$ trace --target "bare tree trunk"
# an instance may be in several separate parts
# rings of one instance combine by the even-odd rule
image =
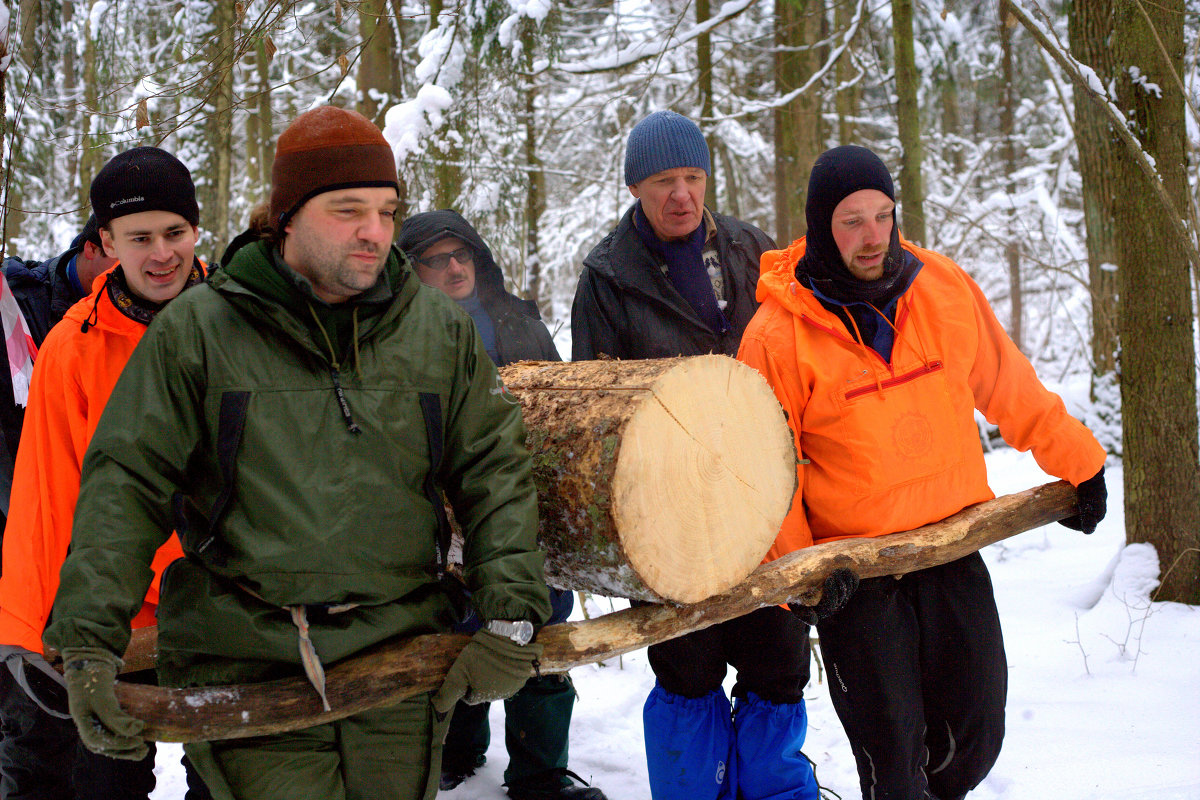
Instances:
[[[538,134],[537,109],[539,86],[532,70],[536,38],[532,21],[524,21],[522,34],[524,74],[521,79],[524,135],[523,149],[527,179],[524,215],[525,221],[524,266],[527,278],[526,296],[541,309],[544,299],[548,305],[549,293],[544,296],[542,291],[544,279],[540,245],[540,220],[546,209],[546,182],[541,160],[538,154],[537,141]]]
[[[257,122],[256,156],[260,165],[262,181],[256,185],[255,191],[260,192],[260,197],[265,199],[271,180],[274,156],[274,136],[273,113],[270,90],[270,66],[272,55],[268,48],[268,39],[262,38],[257,44],[255,57],[256,61],[258,81],[258,92],[255,117]]]
[[[213,19],[216,32],[216,57],[213,64],[215,83],[212,98],[214,113],[211,119],[212,143],[210,167],[213,171],[212,175],[213,187],[210,206],[206,210],[204,225],[213,232],[218,241],[227,241],[231,233],[230,210],[232,201],[233,95],[234,69],[233,56],[238,24],[233,0],[217,0],[213,12]]]
[[[855,74],[852,56],[853,46],[852,44],[837,62],[835,69],[836,80],[839,87],[835,99],[835,104],[838,120],[838,144],[857,144],[858,131],[855,119],[859,111],[861,92],[860,83],[847,86]],[[853,21],[854,0],[842,0],[835,5],[835,30],[847,30]]]
[[[1017,171],[1015,138],[1016,94],[1012,47],[1012,31],[1015,21],[1007,9],[1007,4],[1002,2],[1000,6],[999,35],[1002,58],[1002,77],[1000,94],[1001,158],[1005,174],[1006,192],[1011,199],[1016,193],[1015,175]],[[1015,344],[1024,352],[1023,339],[1023,300],[1021,274],[1019,220],[1015,208],[1009,208],[1007,215],[1008,240],[1005,246],[1005,252],[1009,275],[1010,301],[1010,313],[1009,334]]]
[[[98,114],[99,92],[98,86],[96,34],[85,24],[84,62],[82,75],[83,89],[83,105],[81,117],[81,131],[79,169],[79,207],[84,208],[90,207],[90,198],[89,191],[92,180],[104,162],[104,153],[92,134],[92,127]],[[92,13],[97,0],[89,0],[87,18],[92,20]]]
[[[1092,316],[1093,400],[1096,377],[1116,373],[1118,345],[1117,247],[1114,222],[1114,205],[1118,192],[1113,165],[1115,139],[1107,117],[1087,98],[1075,94],[1075,135],[1079,157],[1088,257],[1088,269]],[[1109,38],[1113,30],[1113,0],[1076,0],[1071,5],[1068,28],[1072,55],[1081,62],[1090,66],[1106,86],[1115,77],[1112,50]]]
[[[64,48],[62,64],[62,79],[63,93],[66,100],[63,110],[63,130],[73,132],[79,130],[80,117],[77,93],[77,69],[75,57],[75,49],[73,44]],[[66,155],[66,175],[70,181],[78,174],[79,149],[69,145]],[[62,26],[65,31],[70,31],[74,18],[74,10],[75,4],[73,0],[62,0]],[[88,218],[88,207],[81,206],[78,215],[81,228]]]
[[[907,239],[921,246],[927,242],[923,207],[924,195],[922,169],[923,152],[918,103],[919,76],[916,70],[913,36],[913,0],[892,0],[893,30],[897,100],[897,116],[902,155],[899,175],[902,218],[901,229]]]
[[[959,86],[956,73],[958,53],[958,42],[952,39],[945,50],[945,72],[940,82],[939,91],[941,97],[943,149],[942,155],[954,174],[961,173],[964,166],[961,142],[961,127]],[[949,7],[952,3],[948,0],[944,6]]]
[[[710,174],[707,182],[704,202],[711,209],[717,208],[717,172],[714,165],[717,155],[716,143],[710,128],[713,111],[713,69],[711,35],[705,32],[696,39],[699,96],[701,112],[700,126],[709,145],[710,159]],[[709,0],[696,0],[696,21],[698,25],[708,21],[711,17]]]
[[[821,115],[822,97],[818,86],[774,111],[775,143],[775,198],[776,240],[782,244],[801,236],[806,232],[805,209],[808,181],[813,162],[824,149],[824,133]],[[782,95],[801,87],[820,67],[820,52],[813,46],[820,40],[825,0],[776,0],[775,5],[775,71],[776,91]]]
[[[360,36],[363,42],[363,49],[359,57],[357,81],[357,110],[381,127],[389,102],[378,102],[377,95],[391,97],[395,43],[392,29],[386,13],[387,5],[386,0],[364,0],[358,7],[359,26]]]
[[[1115,148],[1115,184],[1121,187],[1121,202],[1116,205],[1116,237],[1118,245],[1126,540],[1154,544],[1164,573],[1157,599],[1200,604],[1200,457],[1198,453],[1193,314],[1186,248],[1166,226],[1152,223],[1164,213],[1144,173],[1138,169],[1128,148]],[[1118,102],[1162,179],[1163,185],[1178,210],[1186,207],[1188,187],[1186,167],[1184,101],[1178,82],[1183,62],[1183,0],[1161,0],[1155,3],[1117,0],[1112,36]]]
[[[438,153],[432,153],[437,159],[435,170],[435,208],[452,208],[457,205],[462,183],[462,169],[458,164],[462,156],[462,148],[454,143],[453,137],[442,137],[443,142]],[[437,27],[444,5],[443,0],[430,0],[430,29]],[[461,114],[452,113],[447,125],[458,129],[461,135],[463,124]]]

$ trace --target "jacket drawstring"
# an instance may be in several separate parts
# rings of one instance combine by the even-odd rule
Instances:
[[[96,292],[96,297],[91,311],[85,319],[80,328],[81,332],[86,334],[90,328],[96,325],[98,321],[98,306],[103,293],[107,291],[108,281],[111,280],[111,271],[106,277],[104,282],[99,291]]]
[[[331,364],[330,369],[335,397],[348,430],[351,434],[361,434],[363,429],[354,421],[340,378],[340,366],[332,343],[313,306],[309,304],[309,308],[317,327],[325,341],[330,355]],[[355,356],[355,369],[359,369],[358,356],[357,329],[357,308],[353,308],[352,313],[353,333]]]
[[[881,398],[886,399],[878,370],[874,368],[874,360],[870,357],[871,353],[870,349],[863,341],[862,335],[853,314],[847,309],[845,309],[845,316],[849,321],[854,330],[854,338],[856,343],[863,352],[865,361],[871,366],[872,376],[875,380],[876,386]],[[874,309],[874,305],[870,306]]]

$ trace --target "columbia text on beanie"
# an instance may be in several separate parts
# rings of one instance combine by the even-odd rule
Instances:
[[[116,155],[105,164],[93,180],[90,189],[90,200],[98,227],[107,227],[113,219],[146,211],[165,211],[178,214],[194,226],[198,225],[199,211],[191,174],[187,167],[172,154],[157,147],[139,146]]]
[[[633,186],[650,176],[669,169],[688,167],[701,169],[707,174],[711,174],[709,149],[702,133],[695,123],[677,113],[665,110],[652,113],[637,124],[630,133],[627,142],[624,169],[626,186]]]
[[[397,170],[392,150],[377,126],[356,112],[331,106],[321,106],[298,116],[278,138],[273,168],[270,201],[270,221],[280,231],[305,202],[320,193],[354,187],[393,187],[399,193]]]

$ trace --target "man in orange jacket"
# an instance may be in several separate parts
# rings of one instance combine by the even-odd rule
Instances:
[[[7,798],[144,798],[154,789],[154,750],[141,762],[127,762],[95,755],[83,748],[65,707],[62,679],[44,662],[42,638],[58,586],[59,570],[67,554],[84,453],[119,374],[155,314],[186,287],[203,281],[204,267],[194,254],[199,213],[190,172],[175,156],[155,147],[137,147],[112,158],[96,176],[89,192],[106,254],[120,261],[100,277],[91,293],[73,306],[47,336],[37,356],[14,474],[10,514],[3,544],[3,567],[0,581],[0,707],[0,796]],[[160,550],[153,566],[157,574],[133,627],[154,625],[160,570],[183,553],[174,536]]]
[[[799,456],[798,490],[770,558],[825,540],[886,535],[943,519],[969,505],[992,499],[973,410],[979,409],[1013,447],[1032,451],[1041,468],[1079,487],[1079,514],[1062,523],[1090,534],[1105,514],[1104,451],[1087,428],[1068,415],[1060,398],[1043,387],[1030,364],[1005,333],[977,285],[950,259],[902,240],[895,225],[895,197],[891,176],[880,158],[865,148],[844,145],[820,155],[811,171],[806,210],[808,234],[787,249],[763,253],[757,296],[762,304],[743,336],[738,357],[765,375],[787,413]],[[831,699],[846,731],[857,762],[863,796],[886,800],[956,800],[980,783],[995,762],[1003,740],[1007,669],[998,615],[988,572],[979,553],[953,562],[900,576],[864,580],[841,609],[814,613],[829,674]]]

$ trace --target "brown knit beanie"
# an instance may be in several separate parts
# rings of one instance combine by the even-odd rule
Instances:
[[[378,128],[360,113],[331,106],[322,106],[299,115],[278,137],[272,175],[272,187],[270,197],[270,219],[281,234],[289,220],[302,205],[317,194],[352,187],[394,187],[399,194],[397,170],[391,148]]]

